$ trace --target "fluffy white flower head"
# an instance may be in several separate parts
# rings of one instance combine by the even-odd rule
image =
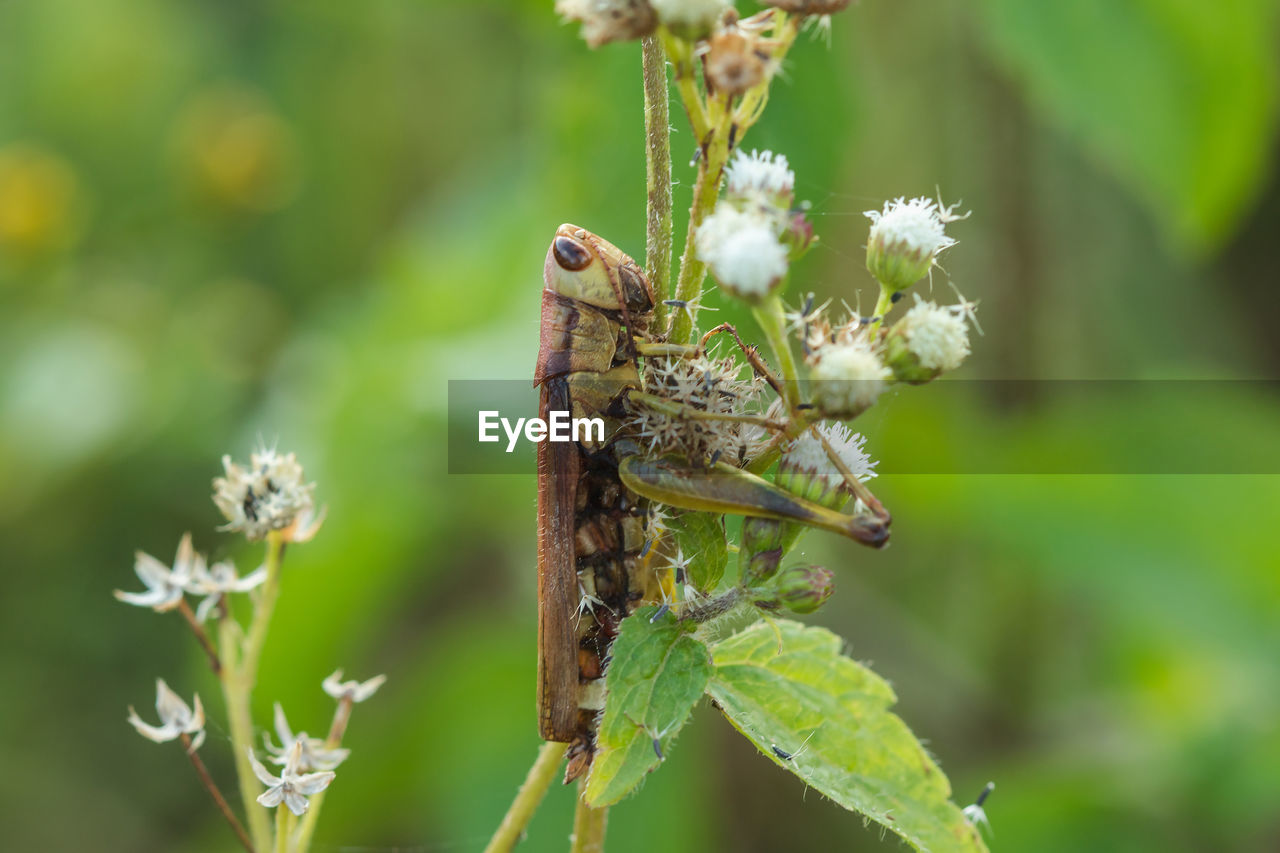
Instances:
[[[194,695],[192,706],[188,706],[162,679],[157,679],[157,693],[156,706],[160,721],[160,726],[153,726],[143,721],[132,707],[129,708],[128,722],[143,736],[154,742],[166,742],[187,735],[192,736],[190,748],[193,752],[200,747],[204,740],[205,717],[199,695]]]
[[[830,417],[845,419],[854,417],[871,406],[884,390],[892,374],[865,342],[857,341],[852,343],[834,344],[823,347],[811,372],[815,402],[822,413]]]
[[[232,462],[230,456],[222,457],[226,476],[213,479],[214,501],[229,522],[220,529],[242,532],[250,540],[262,539],[268,532],[289,527],[299,515],[313,509],[312,492],[315,484],[303,483],[303,471],[294,454],[281,455],[274,449],[262,448],[251,454],[250,465],[246,467]]]
[[[696,253],[711,269],[719,283],[733,294],[750,301],[760,300],[777,284],[788,270],[788,251],[768,221],[759,216],[742,212],[727,204],[720,204],[698,229],[695,240]]]
[[[851,431],[845,424],[839,422],[817,427],[842,461],[860,481],[864,482],[876,476],[874,469],[877,464],[864,450],[866,439],[863,435]],[[843,475],[832,462],[821,442],[811,431],[807,431],[793,442],[784,455],[784,464],[828,479],[833,482],[843,481]]]
[[[957,242],[945,233],[945,224],[965,217],[953,213],[954,206],[944,208],[936,201],[921,197],[908,201],[901,197],[885,203],[882,210],[864,211],[872,223],[867,248],[867,268],[888,290],[895,291],[904,289],[927,275],[936,261],[938,254]]]
[[[939,306],[932,301],[919,301],[906,313],[898,325],[907,347],[923,367],[931,370],[948,371],[956,369],[970,353],[967,325],[963,316],[951,308]]]
[[[767,205],[784,208],[789,207],[794,195],[795,176],[785,156],[768,151],[752,151],[749,155],[739,149],[728,166],[725,191],[728,198],[744,201],[749,205]]]
[[[663,24],[678,30],[690,30],[702,33],[709,30],[717,24],[725,11],[733,5],[728,0],[650,0],[650,4]]]

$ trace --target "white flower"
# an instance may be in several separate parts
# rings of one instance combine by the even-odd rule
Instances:
[[[662,23],[674,29],[688,30],[694,33],[703,34],[717,24],[725,11],[731,7],[729,0],[649,0],[651,5]]]
[[[988,782],[973,804],[967,806],[962,809],[963,816],[976,828],[984,824],[990,831],[990,824],[984,809],[984,802],[994,789],[994,782]]]
[[[306,798],[326,789],[336,776],[332,771],[304,773],[299,770],[303,746],[299,740],[291,749],[280,776],[273,776],[254,754],[252,749],[247,750],[253,771],[257,777],[268,789],[256,798],[261,805],[270,808],[278,807],[282,801],[294,815],[303,815],[310,806]]]
[[[758,300],[780,281],[788,270],[788,250],[779,239],[774,227],[765,219],[757,215],[742,212],[727,204],[721,204],[698,228],[695,245],[698,256],[710,267],[716,278],[725,289],[744,299]]]
[[[965,217],[951,213],[955,206],[943,208],[935,201],[921,197],[907,201],[901,197],[885,204],[882,211],[870,210],[864,213],[872,222],[867,248],[867,268],[885,288],[894,291],[905,289],[929,273],[939,253],[955,244],[955,240],[945,234],[944,225]]]
[[[354,680],[342,681],[343,670],[339,669],[326,678],[322,685],[325,692],[332,697],[340,701],[348,700],[354,703],[362,702],[371,697],[386,680],[386,675],[378,675],[364,682],[359,682]]]
[[[936,370],[949,371],[956,369],[970,353],[967,326],[963,315],[949,307],[939,307],[936,303],[917,300],[916,304],[907,312],[897,326],[903,336],[908,349],[916,356],[923,367]]]
[[[811,372],[814,401],[822,413],[832,418],[847,419],[854,417],[872,405],[884,390],[886,381],[893,375],[865,342],[859,341],[854,343],[832,344],[821,349]]]
[[[264,565],[242,578],[239,577],[233,564],[229,562],[219,562],[206,569],[204,559],[198,559],[194,566],[192,575],[185,589],[194,595],[205,597],[197,608],[195,615],[198,622],[204,622],[225,594],[250,591],[260,585],[266,580],[267,572]]]
[[[764,204],[788,209],[793,198],[795,177],[785,156],[768,151],[759,152],[754,150],[748,155],[739,149],[728,166],[725,193],[730,199],[741,200],[750,204]]]
[[[242,532],[250,540],[260,539],[270,531],[284,529],[313,507],[312,492],[314,485],[303,483],[303,471],[294,454],[280,455],[273,449],[262,448],[251,455],[250,465],[246,468],[232,462],[230,456],[222,457],[226,476],[213,479],[214,501],[229,522],[220,529]]]
[[[862,434],[854,432],[845,424],[837,422],[814,427],[821,432],[841,460],[860,481],[864,482],[877,476],[874,469],[877,464],[864,450],[866,439]],[[842,480],[843,476],[832,462],[821,442],[811,431],[806,431],[787,448],[784,458],[788,464],[798,469],[805,470],[834,480]]]
[[[181,602],[186,589],[197,569],[203,572],[204,560],[194,552],[191,536],[188,532],[181,541],[172,568],[166,566],[153,557],[140,551],[136,553],[135,572],[147,588],[145,592],[133,593],[115,590],[114,595],[118,600],[134,606],[149,607],[160,613],[177,607]]]
[[[350,749],[327,747],[324,740],[307,736],[306,731],[295,734],[291,731],[281,704],[277,702],[274,707],[274,721],[276,732],[280,739],[279,748],[271,743],[269,736],[264,734],[265,748],[271,756],[270,760],[277,765],[285,765],[290,758],[294,749],[300,750],[296,769],[301,772],[334,770],[350,755]]]
[[[158,743],[174,740],[184,734],[193,736],[189,750],[194,751],[202,745],[205,737],[204,727],[205,719],[201,701],[198,694],[193,696],[193,707],[189,707],[182,699],[167,686],[163,679],[157,679],[157,695],[156,706],[160,720],[160,726],[152,726],[141,719],[130,705],[128,721],[143,736]]]

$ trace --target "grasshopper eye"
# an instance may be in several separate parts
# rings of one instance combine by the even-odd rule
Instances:
[[[583,245],[573,239],[566,236],[556,236],[553,245],[553,253],[556,261],[563,269],[571,271],[578,271],[583,269],[591,263],[591,254]]]

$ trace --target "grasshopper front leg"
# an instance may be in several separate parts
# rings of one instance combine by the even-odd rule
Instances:
[[[637,456],[630,456],[620,461],[619,477],[628,488],[648,499],[683,509],[790,521],[830,531],[875,548],[883,547],[889,539],[889,519],[875,516],[846,515],[794,495],[758,476],[721,462],[706,468],[683,467],[667,460],[650,460]]]

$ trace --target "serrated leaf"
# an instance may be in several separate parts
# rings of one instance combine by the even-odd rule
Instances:
[[[712,646],[715,671],[707,691],[728,719],[768,757],[844,807],[870,817],[921,850],[939,853],[986,851],[980,835],[950,800],[950,783],[901,719],[888,710],[897,699],[889,684],[862,665],[841,654],[841,639],[829,631],[786,620],[759,623]]]
[[[676,514],[668,521],[667,525],[683,555],[690,560],[687,570],[689,583],[702,592],[707,593],[713,590],[723,576],[728,558],[726,538],[722,516],[709,513],[687,511]]]
[[[632,792],[648,773],[662,761],[652,745],[656,737],[664,750],[687,720],[712,675],[710,650],[669,612],[655,622],[649,621],[659,609],[645,606],[623,620],[618,637],[614,641],[606,677],[606,702],[597,737],[597,747],[585,792],[588,804],[597,807],[613,804]]]
[[[1203,250],[1221,243],[1265,183],[1257,178],[1270,159],[1276,126],[1277,78],[1274,57],[1276,6],[1271,0],[1236,0],[1208,3],[1198,0],[1076,0],[1067,3],[984,0],[976,6],[983,16],[981,31],[1032,102],[1097,155],[1134,188],[1178,247]]]

